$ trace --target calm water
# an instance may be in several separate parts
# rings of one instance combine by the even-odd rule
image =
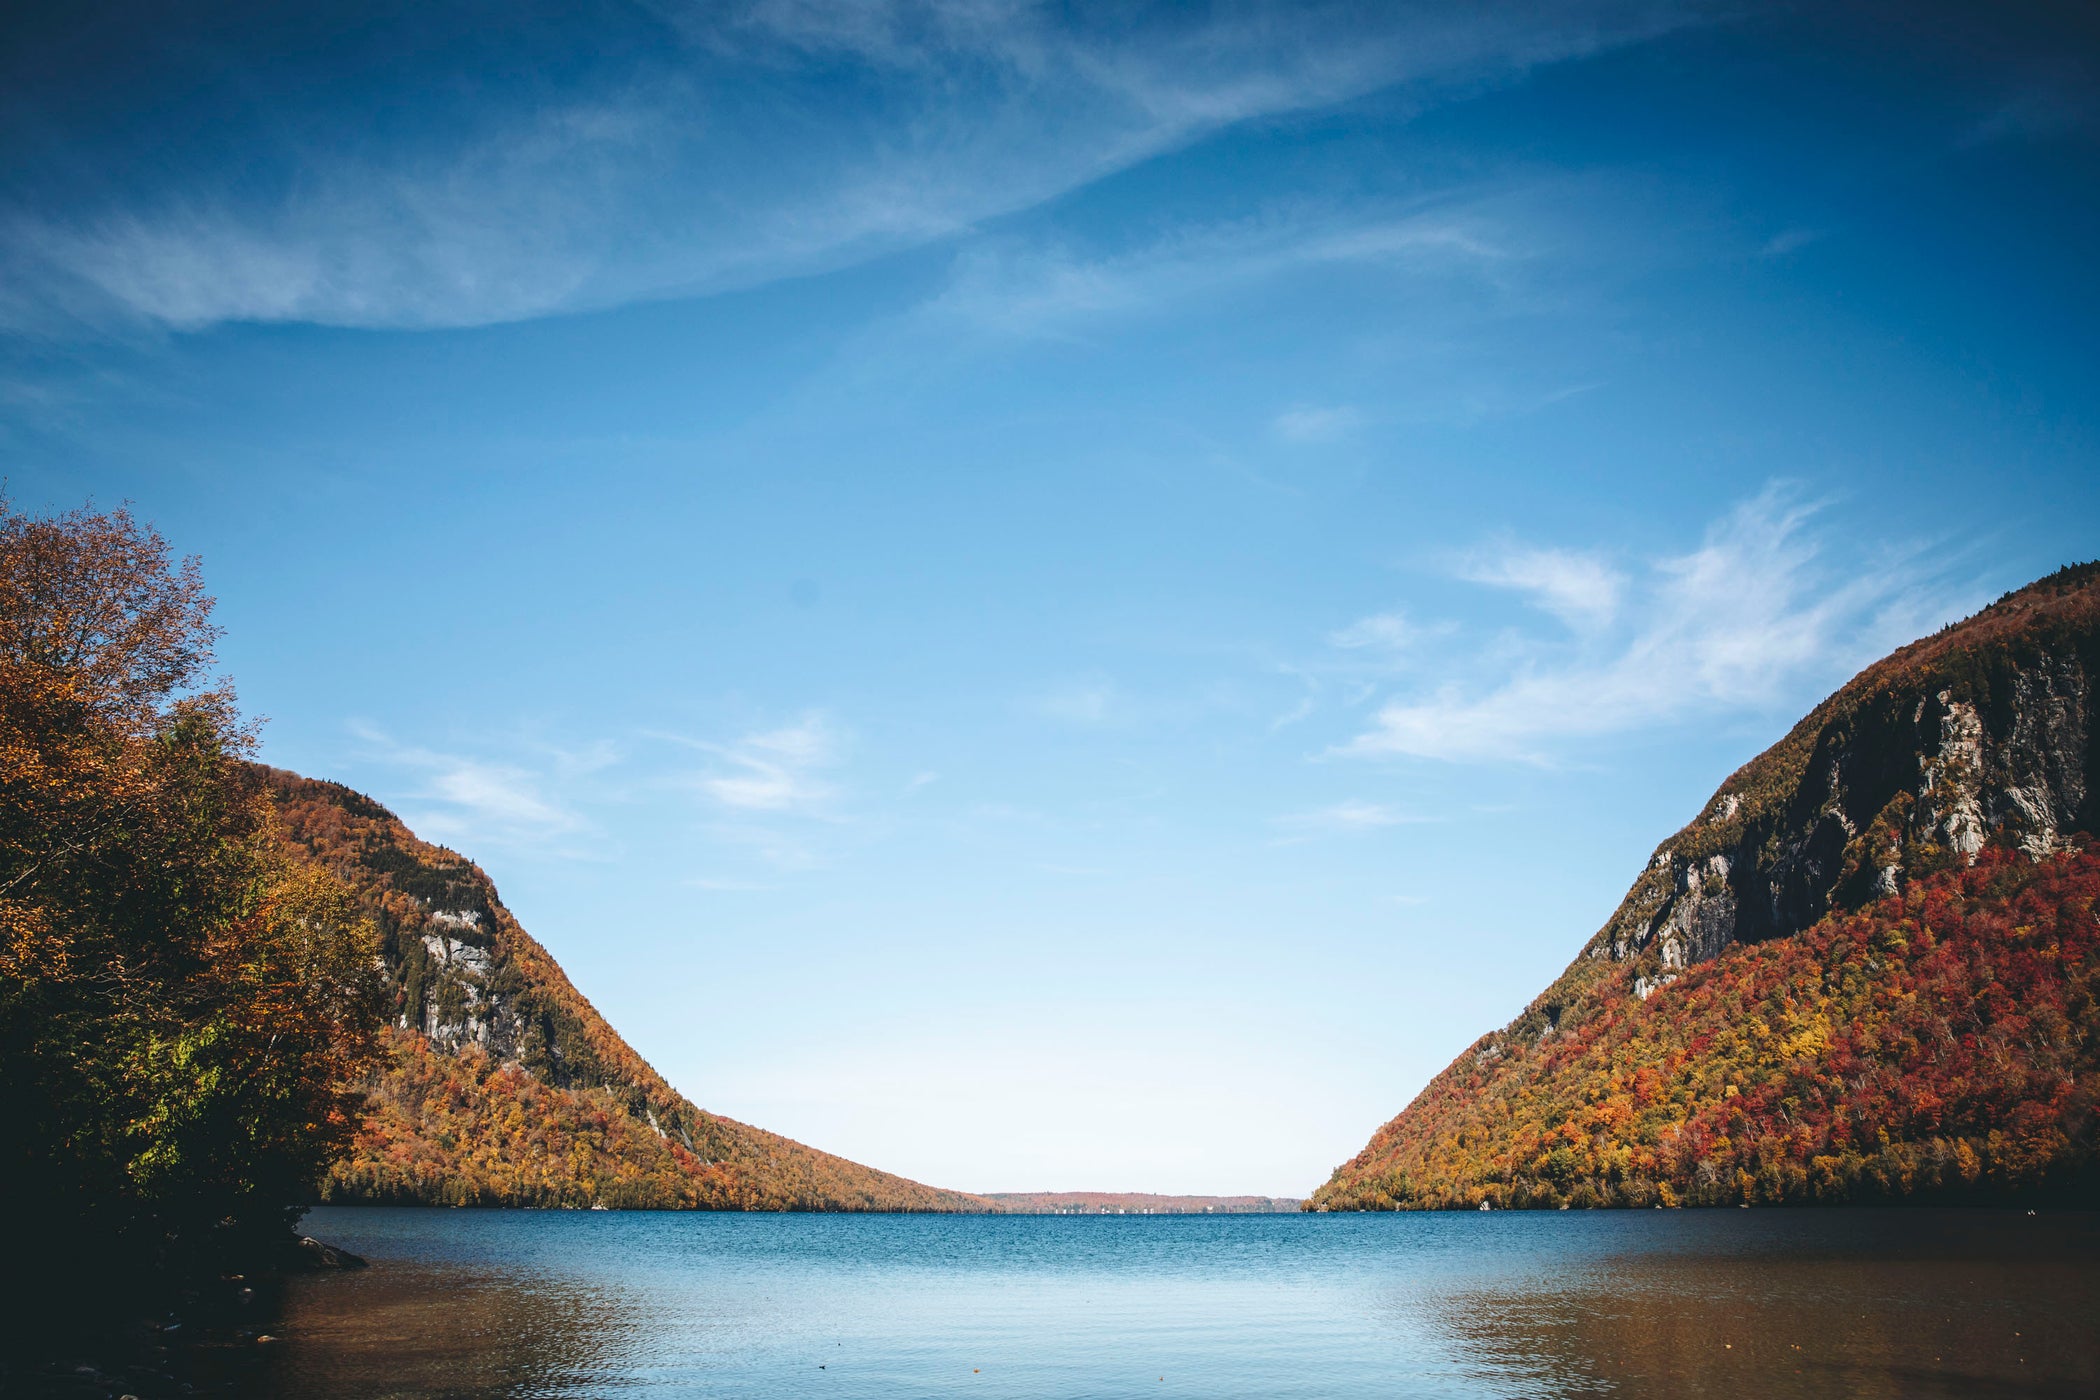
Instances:
[[[448,1396],[1062,1397],[1715,1396],[2100,1395],[2100,1217],[2043,1213],[1735,1211],[1288,1217],[855,1217],[339,1209],[313,1212],[305,1228],[371,1258],[371,1270],[296,1280],[261,1394],[306,1397]]]

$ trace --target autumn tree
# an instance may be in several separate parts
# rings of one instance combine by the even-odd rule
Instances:
[[[378,1013],[370,930],[351,895],[330,875],[290,854],[275,836],[270,802],[247,759],[255,744],[227,686],[210,675],[216,631],[196,560],[173,561],[163,538],[123,509],[34,517],[0,496],[0,1125],[0,1194],[15,1211],[21,1255],[58,1272],[120,1263],[129,1278],[164,1277],[223,1263],[283,1235],[297,1205],[355,1129],[360,1103],[350,1088],[369,1062]]]

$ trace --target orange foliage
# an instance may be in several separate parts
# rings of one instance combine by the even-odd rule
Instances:
[[[2092,1082],[2096,1019],[2091,986],[2089,855],[2036,868],[1998,847],[2057,850],[2100,822],[2100,730],[2089,699],[2100,672],[2100,564],[2071,565],[1870,666],[1722,784],[1699,817],[1663,844],[1582,955],[1506,1028],[1475,1043],[1310,1199],[1312,1209],[1864,1199],[2095,1190]],[[1951,702],[1968,707],[2006,772],[1965,776],[1994,846],[1972,871],[1940,822],[1914,820],[1933,783],[1945,738],[1919,723]],[[1715,872],[1717,860],[1733,887],[1733,945],[1685,972],[1654,931],[1688,871]],[[2062,933],[2038,952],[2027,945],[2042,922]]]
[[[350,1135],[377,1017],[369,935],[346,891],[324,872],[289,858],[277,843],[269,800],[243,756],[252,745],[228,691],[205,675],[216,634],[194,562],[170,563],[162,538],[121,510],[32,519],[0,501],[0,1122],[0,1193],[25,1208],[17,1244],[27,1256],[86,1261],[120,1248],[131,1262],[183,1272],[282,1238],[287,1217]]]
[[[993,1208],[981,1197],[924,1186],[704,1111],[671,1088],[605,1021],[504,906],[487,874],[459,854],[418,840],[393,814],[347,787],[262,769],[286,829],[304,851],[355,889],[379,928],[394,1019],[383,1070],[368,1082],[371,1118],[324,1188],[327,1200],[528,1206],[874,1211],[979,1211]],[[475,971],[431,953],[471,950]]]
[[[1730,950],[1645,1000],[1615,996],[1569,1029],[1501,1054],[1463,1056],[1313,1197],[1313,1209],[1363,1209],[1821,1202],[1910,1198],[1987,1199],[2052,1188],[2088,1198],[2100,1187],[2100,918],[2100,856],[2084,849],[2038,863],[1992,848],[1970,869],[1930,876],[1857,912],[1832,915],[1798,936]]]

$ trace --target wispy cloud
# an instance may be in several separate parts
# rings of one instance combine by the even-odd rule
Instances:
[[[307,321],[341,325],[422,327],[518,320],[596,298],[600,258],[623,245],[606,214],[636,201],[637,156],[653,147],[662,99],[629,92],[537,110],[438,151],[400,151],[383,158],[330,153],[280,199],[262,205],[208,185],[150,195],[116,208],[59,215],[19,208],[0,218],[0,267],[44,279],[34,299],[19,292],[0,308],[14,321],[50,330],[54,319],[94,322],[116,316],[186,330],[226,321]]]
[[[1329,634],[1329,645],[1343,650],[1394,653],[1407,650],[1421,638],[1422,632],[1400,611],[1390,611],[1364,617]]]
[[[1508,546],[1473,553],[1461,566],[1459,576],[1468,581],[1527,593],[1535,604],[1574,628],[1592,629],[1609,625],[1616,617],[1627,586],[1625,575],[1596,554],[1570,550]]]
[[[835,730],[821,714],[810,712],[791,725],[751,733],[730,744],[663,735],[712,756],[716,764],[692,778],[693,785],[720,806],[746,813],[809,815],[824,810],[835,791],[817,775],[836,763],[839,740]]]
[[[407,796],[426,806],[413,823],[424,834],[443,840],[480,839],[507,843],[541,843],[577,832],[584,824],[574,811],[548,796],[544,776],[519,765],[398,743],[383,731],[369,724],[355,723],[350,727],[378,762],[411,771],[420,777]]]
[[[1360,832],[1420,822],[1426,819],[1407,815],[1387,805],[1358,800],[1347,800],[1329,806],[1279,817],[1275,821],[1276,826],[1304,833],[1339,833]]]
[[[170,172],[68,196],[56,155],[50,193],[0,216],[1,313],[16,326],[129,318],[183,329],[236,319],[404,327],[478,324],[734,287],[838,266],[960,232],[1046,200],[1236,122],[1340,101],[1374,89],[1413,85],[1422,101],[1648,37],[1683,22],[1698,6],[1646,0],[1538,1],[1488,8],[1273,3],[1107,14],[1015,0],[758,0],[726,5],[655,0],[633,36],[597,32],[618,17],[521,22],[513,40],[565,52],[585,37],[601,62],[485,89],[469,120],[441,105],[459,74],[441,66],[402,71],[371,91],[291,82],[209,124],[211,148],[180,149],[181,121],[156,128],[155,160],[129,166]],[[1426,247],[1422,229],[1371,240],[1334,256],[1388,255]],[[432,93],[430,111],[370,121],[372,104]],[[273,54],[264,33],[214,37],[239,72],[247,39]],[[360,130],[368,140],[301,139],[299,132]],[[168,101],[198,96],[171,78]],[[1465,230],[1437,234],[1456,248]]]
[[[768,890],[782,873],[822,867],[831,856],[834,834],[857,823],[838,778],[848,739],[836,720],[812,709],[788,722],[755,728],[722,742],[661,730],[641,730],[617,741],[552,742],[532,728],[486,738],[473,753],[403,742],[373,724],[352,725],[366,761],[405,776],[375,784],[418,833],[470,853],[503,849],[564,857],[591,857],[604,842],[596,815],[611,805],[627,812],[661,803],[654,826],[690,841],[691,887],[719,892]],[[936,780],[922,771],[898,793],[899,801]]]
[[[1294,677],[1302,687],[1299,697],[1290,707],[1274,716],[1269,723],[1270,732],[1275,732],[1296,724],[1310,717],[1318,707],[1323,687],[1320,677],[1302,667],[1280,664],[1272,668],[1278,673]]]
[[[827,863],[829,840],[823,833],[854,824],[852,816],[841,808],[846,795],[828,776],[842,765],[845,736],[835,722],[823,713],[812,709],[788,724],[752,730],[729,742],[651,730],[645,737],[703,756],[699,767],[670,773],[657,786],[699,796],[702,816],[697,829],[717,869],[694,881],[695,887],[720,891],[770,888],[775,875],[821,867]]]
[[[1637,578],[1621,579],[1586,556],[1534,551],[1503,556],[1502,568],[1475,571],[1500,585],[1526,588],[1553,613],[1593,626],[1572,641],[1517,638],[1487,653],[1500,672],[1469,684],[1462,658],[1446,668],[1459,677],[1431,692],[1391,700],[1340,753],[1366,757],[1406,756],[1469,761],[1548,761],[1570,740],[1619,733],[1705,714],[1770,706],[1804,684],[1834,682],[1866,661],[1964,611],[1978,601],[1961,590],[1938,587],[1915,555],[1879,560],[1848,574],[1829,565],[1813,525],[1818,508],[1774,486],[1712,525],[1697,549],[1656,560]],[[1607,604],[1620,625],[1603,628]]]
[[[1237,221],[1186,227],[1149,243],[1103,251],[1008,238],[978,240],[958,254],[947,287],[922,310],[921,320],[946,328],[962,322],[981,332],[1018,337],[1062,338],[1106,317],[1154,314],[1296,273],[1350,264],[1452,285],[1467,284],[1511,311],[1526,306],[1517,267],[1534,259],[1535,227],[1546,218],[1544,188],[1497,185],[1455,190],[1406,207],[1285,204]],[[1298,441],[1330,440],[1352,430],[1362,419],[1354,407],[1303,406],[1286,411],[1270,425],[1279,436]],[[1474,298],[1473,312],[1493,312]]]

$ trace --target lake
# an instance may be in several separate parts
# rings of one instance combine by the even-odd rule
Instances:
[[[2100,1394],[2100,1218],[2090,1214],[1925,1210],[1485,1213],[1354,1216],[917,1217],[337,1209],[315,1210],[302,1228],[369,1258],[370,1270],[295,1278],[256,1394],[292,1397],[561,1397],[565,1396],[1030,1397],[1979,1396]]]

